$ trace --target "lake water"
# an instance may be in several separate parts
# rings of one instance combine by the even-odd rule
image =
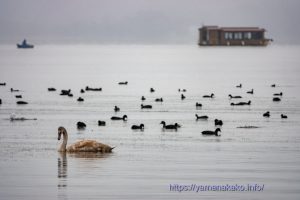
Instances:
[[[187,45],[155,45],[151,46],[135,45],[42,45],[28,50],[17,49],[13,46],[0,46],[0,82],[6,82],[7,86],[0,86],[0,97],[3,101],[0,110],[0,199],[137,199],[296,199],[300,197],[300,46],[238,47],[202,47]],[[64,126],[69,134],[69,144],[82,139],[94,139],[116,147],[112,154],[61,154],[56,151],[61,143],[57,139],[57,130],[58,126]],[[263,187],[263,191],[185,191],[191,184],[200,185],[256,185]],[[220,137],[201,135],[202,130],[215,130],[214,122],[215,118],[221,119],[224,123]],[[183,126],[177,131],[164,131],[160,123],[163,119],[168,124],[177,122]],[[80,94],[80,89],[86,86],[103,87],[103,92],[88,92]],[[34,121],[13,121],[8,120],[12,112],[19,117],[38,118]],[[144,104],[152,104],[153,110],[141,110],[140,106],[142,94],[146,97]],[[121,116],[125,114],[129,117],[127,122],[109,120],[112,115]],[[232,107],[230,102],[252,101],[250,106]],[[131,131],[131,125],[145,123],[145,131]],[[59,96],[60,89],[72,89],[73,97]],[[15,95],[21,94],[28,105],[17,105]],[[77,131],[76,124],[79,120],[88,124],[84,131]],[[210,116],[207,121],[195,121],[195,113]],[[273,93],[284,92],[280,102],[272,102]],[[242,100],[230,100],[227,94],[242,95]],[[181,100],[179,88],[187,89],[185,100]],[[214,99],[205,99],[201,96],[212,93],[216,94]],[[106,121],[106,126],[100,128],[97,124],[98,119]],[[255,129],[242,129],[238,126],[259,126]],[[261,114],[270,110],[271,118],[265,118]],[[170,189],[175,185],[184,190],[180,192]],[[202,109],[196,109],[195,102],[203,103]],[[164,103],[154,102],[154,98],[164,98]],[[116,113],[112,110],[116,104],[122,111]],[[47,87],[55,87],[57,92],[48,92]],[[80,103],[76,101],[80,95],[86,101]],[[117,85],[121,81],[128,81],[128,85]],[[19,89],[20,92],[11,93],[10,88]],[[253,87],[254,95],[245,93]],[[287,115],[288,119],[279,118],[282,113]],[[150,87],[155,88],[156,92],[150,93]],[[240,83],[244,84],[242,88],[235,88]],[[269,86],[276,83],[275,88]]]

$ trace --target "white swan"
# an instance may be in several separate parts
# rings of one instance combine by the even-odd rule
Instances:
[[[73,144],[68,147],[66,147],[67,145],[68,135],[66,129],[63,127],[59,127],[58,130],[58,140],[60,140],[62,134],[63,136],[63,141],[58,151],[61,152],[96,152],[109,153],[116,147],[111,147],[105,144],[103,144],[93,140],[85,140],[79,141]]]

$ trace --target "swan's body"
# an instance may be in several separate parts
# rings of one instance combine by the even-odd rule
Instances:
[[[113,148],[105,144],[103,144],[93,140],[85,140],[79,141],[73,144],[68,147],[66,147],[67,145],[68,135],[66,129],[63,127],[59,127],[58,130],[58,140],[60,140],[62,134],[63,136],[63,141],[58,151],[61,152],[98,152],[107,153],[112,152],[112,150],[114,147]]]

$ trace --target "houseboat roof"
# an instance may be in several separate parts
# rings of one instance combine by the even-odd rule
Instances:
[[[265,29],[257,27],[226,27],[210,26],[202,26],[204,27],[200,28],[201,29],[203,28],[211,30],[215,30],[230,31],[234,32],[239,31],[251,31],[249,32],[254,31],[265,31]]]

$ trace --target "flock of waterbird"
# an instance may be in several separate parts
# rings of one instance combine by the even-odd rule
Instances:
[[[111,152],[114,147],[109,146],[92,140],[86,140],[80,141],[66,148],[68,138],[66,129],[63,127],[58,127],[58,140],[60,140],[62,134],[63,136],[63,142],[59,150],[59,151],[78,152]],[[215,131],[208,130],[202,131],[202,135],[220,136],[221,128],[223,124],[223,121],[215,118],[214,123],[216,127]],[[165,121],[161,121],[162,128],[165,130],[173,130],[177,131],[177,129],[181,128],[181,125],[177,123],[167,125]],[[14,97],[17,99],[16,103],[22,105],[28,104],[28,102],[19,100],[23,98],[21,94],[19,94],[20,90],[15,89],[11,88],[10,91],[12,93],[19,93]],[[102,92],[102,88],[93,88],[86,85],[85,89],[80,89],[80,94],[90,91]],[[31,119],[22,117],[18,117],[14,114],[12,114],[9,120],[13,121],[20,120],[20,121],[27,120],[36,120],[36,118]],[[250,100],[245,102],[230,103],[230,106],[248,106],[252,105]],[[60,95],[63,96],[74,97],[70,89],[66,90],[64,89],[60,91]],[[145,126],[142,122],[140,125],[133,124],[130,129],[144,131]],[[122,117],[118,116],[113,116],[109,119],[113,120],[127,121],[128,117],[127,115],[123,115]],[[283,94],[282,92],[278,93],[273,93],[273,101],[277,102],[280,101]],[[209,117],[206,115],[201,115],[195,114],[196,120],[208,120]],[[86,123],[80,121],[76,124],[78,129],[86,129]],[[188,90],[184,89],[177,89],[181,93],[180,96],[181,100],[183,100],[187,97],[183,94]],[[152,109],[152,105],[146,104],[141,103],[141,109]],[[214,92],[209,95],[203,95],[202,97],[211,99],[215,98]],[[243,96],[236,96],[229,94],[229,99],[241,99]],[[98,126],[105,126],[107,122],[99,120],[98,122]],[[121,109],[116,104],[113,109],[117,114]],[[269,111],[263,113],[262,117],[270,117],[271,115]],[[164,102],[163,97],[159,98],[155,98],[155,102]],[[196,108],[202,108],[202,104],[198,102],[195,103]],[[56,88],[51,87],[47,89],[50,92],[55,92]],[[80,102],[84,102],[84,98],[78,96],[77,101]],[[118,85],[127,85],[128,81],[123,82],[119,82]],[[244,127],[237,127],[240,128],[258,128],[254,126],[246,126]],[[254,94],[254,89],[252,89],[246,93],[249,94]],[[281,114],[281,119],[286,119],[287,115]],[[143,103],[146,99],[145,96],[141,96],[141,100]],[[150,87],[150,93],[154,93],[155,89]],[[242,88],[242,84],[240,84],[235,87],[238,88]],[[6,83],[0,83],[0,86],[6,86]],[[272,83],[271,87],[276,87],[276,85]],[[0,106],[2,103],[2,99],[0,99]]]
[[[220,132],[224,121],[215,118],[214,123],[215,121],[216,131],[203,131],[202,134],[207,135],[221,136],[217,133]],[[162,128],[170,130],[176,130],[182,126],[177,123],[167,125],[165,121],[161,121]],[[94,91],[99,92],[103,91],[101,87],[97,88],[86,86],[85,89],[80,89],[80,94],[84,93],[88,91]],[[73,97],[71,89],[64,89],[60,91],[60,96],[66,96]],[[236,103],[230,103],[231,106],[243,106],[252,105],[250,100],[246,102],[241,101]],[[121,117],[117,116],[112,116],[110,120],[118,120],[127,121],[128,117],[126,114]],[[278,93],[273,93],[273,101],[281,101],[280,97],[284,96],[282,92]],[[28,102],[20,100],[19,99],[22,99],[22,95],[19,94],[14,97],[17,99],[16,104],[28,104]],[[131,129],[138,130],[144,130],[145,126],[143,123],[139,125],[132,125]],[[206,115],[201,115],[195,114],[196,120],[207,120],[209,117]],[[187,97],[183,94],[188,90],[184,89],[177,89],[181,93],[180,96],[181,100],[183,100]],[[83,122],[77,122],[77,129],[82,129],[86,128],[86,124]],[[141,104],[141,109],[152,109],[153,105]],[[241,99],[243,96],[237,96],[230,94],[227,96],[231,99]],[[10,119],[13,120],[26,120],[28,119],[23,117],[17,118],[13,114]],[[204,98],[211,98],[211,99],[215,98],[215,93],[210,94],[201,96]],[[107,122],[99,120],[98,122],[98,126],[105,126]],[[263,117],[271,117],[269,110],[263,114]],[[163,97],[159,98],[155,98],[155,102],[163,102]],[[48,90],[50,92],[55,92],[57,88],[49,87]],[[114,106],[114,110],[116,113],[120,111],[120,108],[118,106]],[[84,102],[84,98],[78,96],[77,101],[80,102]],[[201,108],[202,104],[198,102],[195,103],[196,108]],[[20,92],[20,90],[9,88],[12,93],[16,92]],[[118,85],[127,85],[128,81],[123,82],[119,82]],[[249,90],[251,91],[247,91],[247,94],[254,94],[254,89]],[[144,96],[142,96],[140,101],[144,102],[147,98]],[[150,93],[155,93],[155,88],[150,88]],[[281,114],[281,118],[286,119],[287,115]],[[242,88],[242,84],[240,84],[235,87],[238,88]],[[0,83],[0,86],[6,86],[6,83]],[[276,87],[276,85],[272,83],[271,87]],[[0,104],[2,104],[2,100],[0,98]]]

